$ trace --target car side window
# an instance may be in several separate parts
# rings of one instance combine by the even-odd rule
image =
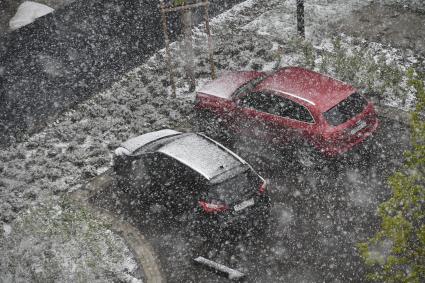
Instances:
[[[153,180],[157,185],[168,187],[172,187],[176,189],[176,190],[187,189],[192,186],[195,178],[195,174],[192,169],[172,158],[163,154],[153,153],[150,158],[148,162],[149,170]]]
[[[114,165],[118,178],[118,185],[124,188],[129,188],[136,189],[148,187],[150,184],[150,177],[144,163],[143,156],[139,157],[125,156],[127,157],[119,156],[115,159],[116,164]]]
[[[259,111],[283,117],[287,117],[296,120],[313,124],[314,120],[309,111],[303,106],[289,99],[271,94],[266,92],[258,92],[256,93],[251,93],[241,98],[240,102],[240,106],[255,109]]]
[[[237,89],[232,95],[232,97],[237,97],[242,94],[250,91],[251,90],[262,81],[263,81],[266,76],[265,75],[261,75],[251,80]]]
[[[303,106],[289,99],[282,97],[272,95],[271,101],[274,106],[269,113],[283,117],[287,117],[292,119],[313,124],[314,120],[309,111]]]
[[[303,106],[296,103],[295,104],[292,115],[294,118],[295,119],[304,122],[310,123],[314,123],[314,120],[309,111]]]
[[[279,97],[274,95],[270,95],[270,104],[269,108],[267,112],[271,114],[283,117],[289,117],[289,111],[291,110],[292,106],[291,101],[285,98]]]
[[[257,93],[250,93],[247,95],[241,98],[240,103],[242,107],[250,108],[263,112],[268,112],[268,111],[272,105],[270,100],[270,96],[268,94],[260,92],[255,92]]]
[[[155,183],[164,185],[169,184],[173,181],[176,170],[171,158],[165,155],[155,152],[147,155],[146,160],[146,164],[148,168],[149,173]]]

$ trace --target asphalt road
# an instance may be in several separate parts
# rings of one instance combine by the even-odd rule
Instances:
[[[376,206],[390,195],[387,179],[401,164],[404,150],[408,148],[408,130],[406,126],[394,121],[382,121],[380,128],[374,136],[343,159],[332,162],[327,166],[310,170],[301,167],[294,158],[282,156],[278,165],[269,166],[257,159],[251,160],[262,174],[271,181],[270,188],[273,202],[272,213],[269,226],[263,234],[247,233],[235,235],[231,238],[214,239],[203,238],[196,234],[192,224],[190,212],[175,216],[167,212],[163,206],[142,207],[135,198],[121,193],[114,188],[110,188],[96,196],[95,203],[116,213],[140,229],[158,254],[164,275],[168,282],[224,282],[223,277],[201,267],[194,265],[191,260],[194,256],[201,255],[246,273],[246,282],[355,282],[364,281],[365,270],[356,250],[355,244],[373,234],[379,223],[376,214]],[[252,157],[252,153],[240,153],[246,157]]]

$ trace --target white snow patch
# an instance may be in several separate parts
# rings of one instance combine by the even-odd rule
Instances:
[[[16,13],[13,18],[9,22],[9,26],[11,30],[15,30],[21,27],[29,24],[33,22],[38,18],[48,14],[55,10],[49,7],[49,6],[31,1],[24,1],[18,8]]]
[[[11,225],[4,223],[3,226],[4,236],[7,237],[9,236],[12,231],[12,229]]]
[[[200,256],[194,259],[197,262],[203,264],[212,268],[228,274],[228,278],[232,280],[233,279],[238,279],[244,277],[244,274],[240,272],[237,270],[233,269],[221,264],[210,260]]]
[[[248,9],[252,7],[259,0],[248,0],[234,6],[230,9],[226,11],[211,19],[211,24],[218,25],[232,18],[237,14],[246,9]]]

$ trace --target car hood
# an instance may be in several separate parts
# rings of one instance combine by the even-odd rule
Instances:
[[[232,94],[241,86],[253,79],[264,74],[265,73],[253,71],[240,71],[238,72],[229,72],[224,74],[217,79],[207,84],[201,88],[198,92],[201,93],[218,97],[226,99],[230,99]]]

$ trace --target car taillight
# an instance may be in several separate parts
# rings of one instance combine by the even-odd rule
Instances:
[[[265,192],[267,184],[267,183],[265,180],[260,187],[258,192],[261,194]]]
[[[228,206],[226,204],[220,203],[211,203],[204,201],[201,200],[197,202],[199,203],[199,204],[206,213],[210,213],[221,212],[228,210]]]

